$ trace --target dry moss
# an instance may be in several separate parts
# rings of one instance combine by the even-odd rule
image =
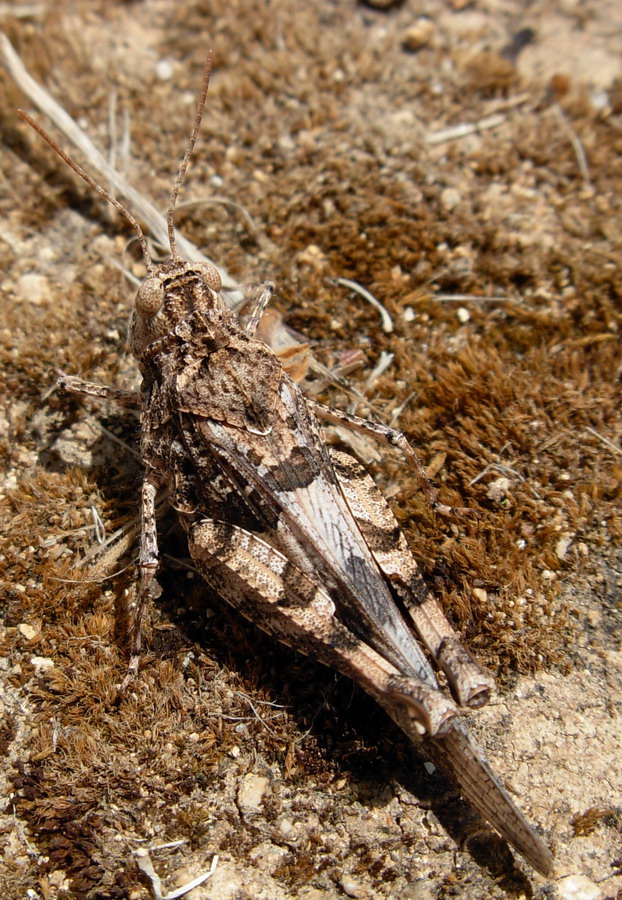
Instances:
[[[573,818],[571,823],[576,836],[583,836],[592,834],[601,822],[614,828],[619,827],[620,812],[613,808],[607,808],[603,809],[592,807],[582,813],[577,813]]]
[[[408,21],[407,3],[391,17],[327,2],[314,6],[241,2],[136,4],[82,3],[77,21],[70,5],[56,4],[35,24],[13,21],[8,29],[26,64],[105,145],[112,86],[131,111],[135,177],[164,206],[186,133],[205,48],[196,35],[209,33],[217,55],[207,120],[184,193],[193,199],[220,192],[243,203],[268,241],[258,242],[241,219],[215,204],[181,214],[189,236],[243,280],[275,279],[280,308],[327,362],[338,350],[363,349],[371,368],[382,350],[395,354],[392,366],[374,385],[369,400],[384,418],[406,403],[399,420],[425,465],[442,463],[433,476],[444,501],[470,510],[446,521],[433,515],[414,475],[391,453],[374,472],[391,499],[430,584],[473,649],[502,679],[539,671],[554,678],[584,664],[586,622],[605,620],[612,634],[622,471],[617,447],[620,433],[620,132],[570,85],[558,98],[589,156],[591,186],[583,184],[572,145],[550,109],[546,84],[522,84],[499,47],[466,59],[463,38],[413,56],[400,52],[399,23]],[[131,378],[123,346],[129,293],[105,260],[122,254],[124,228],[34,137],[15,126],[14,108],[24,100],[2,75],[0,131],[4,146],[0,207],[5,223],[0,369],[5,406],[0,447],[6,472],[0,519],[6,689],[23,703],[0,729],[0,744],[11,752],[15,814],[44,861],[37,867],[15,850],[5,896],[62,896],[54,873],[63,872],[75,897],[148,897],[128,854],[138,841],[186,838],[188,845],[246,862],[262,841],[285,851],[270,873],[291,897],[307,883],[335,896],[344,871],[368,880],[380,897],[426,875],[437,895],[502,896],[526,887],[496,884],[475,868],[437,875],[447,848],[432,826],[410,831],[404,803],[402,828],[387,813],[376,833],[361,826],[389,801],[379,795],[388,781],[397,795],[442,801],[446,786],[428,776],[371,700],[331,672],[290,653],[226,611],[176,562],[167,562],[162,602],[149,611],[142,674],[121,704],[114,689],[126,670],[122,627],[136,579],[131,550],[113,562],[117,577],[102,581],[99,569],[75,565],[93,546],[93,505],[111,532],[133,520],[140,472],[131,456],[98,431],[97,421],[134,447],[136,420],[46,395],[56,367],[111,384]],[[457,122],[480,120],[520,88],[527,96],[498,130],[437,147],[425,143],[425,133]],[[256,817],[245,816],[237,804],[237,784],[244,773],[268,772],[271,792]],[[357,279],[379,297],[394,317],[394,333],[382,333],[375,311],[330,278]],[[172,517],[163,517],[162,545],[176,561],[187,555]],[[33,271],[47,278],[42,302],[32,303],[20,279]],[[572,821],[576,834],[587,835],[610,813],[602,807]],[[581,579],[596,576],[605,559],[610,571],[600,596],[584,592]],[[171,81],[158,81],[153,64],[165,55],[179,61]],[[592,640],[605,653],[610,635],[603,624]],[[458,304],[438,297],[444,292],[474,295]],[[468,86],[445,63],[446,58],[468,74]],[[331,390],[325,400],[343,406],[348,400]],[[282,818],[295,826],[285,839]]]

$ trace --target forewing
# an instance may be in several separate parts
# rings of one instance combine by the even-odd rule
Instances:
[[[283,373],[276,359],[264,358],[257,376],[274,385],[276,368],[279,374],[278,390],[265,394],[265,407],[256,393],[248,418],[243,420],[250,373],[241,374],[230,366],[231,377],[227,385],[227,399],[233,411],[229,421],[223,400],[219,401],[218,418],[202,413],[196,398],[211,390],[206,366],[197,366],[177,381],[177,398],[181,430],[190,436],[188,451],[199,466],[201,454],[210,453],[217,457],[219,466],[275,540],[276,544],[306,574],[324,587],[338,605],[339,614],[353,631],[366,640],[405,675],[418,677],[433,688],[437,686],[433,671],[398,608],[344,498],[320,428],[297,386]]]

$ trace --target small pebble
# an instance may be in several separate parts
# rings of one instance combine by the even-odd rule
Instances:
[[[26,273],[19,278],[16,285],[16,293],[18,298],[37,306],[50,302],[52,298],[50,286],[48,279],[42,274],[34,273]]]
[[[402,44],[405,49],[414,52],[428,45],[434,33],[434,23],[429,19],[421,17],[406,30],[402,39]]]
[[[173,76],[174,69],[171,60],[165,58],[158,61],[155,69],[157,78],[161,81],[169,81]]]
[[[50,669],[54,667],[54,661],[50,658],[43,657],[37,656],[33,656],[30,661],[37,671],[37,674]]]
[[[356,880],[349,875],[344,875],[342,878],[340,883],[343,890],[349,897],[355,898],[355,900],[363,900],[371,896],[369,888]]]
[[[603,896],[599,887],[584,875],[572,875],[561,879],[557,882],[556,887],[561,900],[600,900]]]
[[[238,805],[243,813],[248,813],[257,811],[262,803],[264,795],[268,787],[268,779],[264,776],[257,775],[253,773],[249,773],[243,777],[238,793]]]
[[[282,819],[279,824],[279,829],[282,835],[286,837],[292,833],[293,829],[293,825],[290,820],[286,819]]]
[[[37,636],[39,632],[31,625],[27,623],[22,623],[18,625],[18,630],[20,634],[28,640],[33,640]]]
[[[555,550],[557,556],[559,560],[563,560],[565,557],[569,548],[572,543],[571,538],[567,537],[563,537],[558,540]]]
[[[297,254],[297,259],[299,263],[306,264],[319,271],[325,267],[327,261],[325,255],[318,245],[311,244]]]
[[[440,200],[442,205],[446,210],[450,211],[456,207],[461,201],[461,196],[459,191],[456,188],[448,187],[441,192]]]
[[[587,620],[590,626],[594,628],[598,627],[601,623],[601,613],[597,610],[589,610],[587,614]]]
[[[499,477],[492,482],[488,487],[486,494],[487,498],[499,503],[506,498],[510,491],[511,483],[509,479],[505,477]]]

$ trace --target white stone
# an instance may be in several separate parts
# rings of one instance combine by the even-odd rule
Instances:
[[[168,59],[160,59],[156,65],[156,74],[159,80],[166,81],[171,79],[174,71],[172,62]]]
[[[48,670],[54,667],[54,661],[50,658],[43,657],[37,656],[33,656],[30,661],[33,666],[34,666],[38,673]]]
[[[561,878],[557,883],[557,890],[561,900],[600,900],[603,896],[599,887],[584,875],[572,875],[565,878]]]
[[[461,201],[461,194],[456,188],[448,187],[441,192],[440,199],[442,206],[449,211],[455,208]]]
[[[434,23],[428,18],[421,17],[411,26],[405,32],[402,39],[402,43],[405,49],[412,51],[416,51],[422,48],[428,44],[434,33]]]
[[[498,503],[507,497],[511,486],[510,480],[506,477],[499,477],[492,482],[488,487],[486,495],[488,498]]]
[[[262,802],[269,783],[267,778],[253,773],[249,773],[243,777],[242,782],[238,791],[238,805],[243,813],[249,813],[256,812],[259,808]]]
[[[50,284],[46,276],[32,272],[23,274],[18,280],[16,286],[16,294],[19,299],[26,301],[36,306],[42,305],[51,301],[51,293]]]
[[[363,900],[371,896],[369,888],[353,878],[349,875],[344,875],[341,879],[340,883],[343,890],[349,897],[355,898],[355,900]]]
[[[31,625],[27,623],[20,623],[18,626],[18,630],[20,634],[28,640],[32,640],[38,635],[39,631]]]

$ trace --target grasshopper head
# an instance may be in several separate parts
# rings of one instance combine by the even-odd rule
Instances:
[[[179,260],[174,260],[155,267],[141,285],[136,295],[130,330],[130,345],[133,354],[139,361],[148,346],[170,332],[193,312],[205,312],[224,309],[220,295],[221,279],[217,269],[209,263],[203,262],[192,263]]]

